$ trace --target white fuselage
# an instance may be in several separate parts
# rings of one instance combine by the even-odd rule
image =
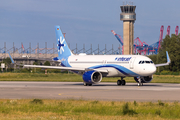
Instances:
[[[68,62],[71,67],[88,68],[100,69],[104,69],[108,70],[108,74],[105,76],[110,77],[125,77],[127,76],[132,77],[143,76],[147,76],[151,75],[156,72],[156,68],[154,64],[151,59],[145,56],[139,55],[73,55],[68,57]]]

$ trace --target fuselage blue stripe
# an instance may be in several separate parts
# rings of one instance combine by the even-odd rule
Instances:
[[[139,76],[139,75],[124,67],[119,65],[111,64],[107,64],[105,65],[101,65],[90,67],[90,69],[96,69],[106,67],[111,67],[116,69],[120,72],[127,76]]]

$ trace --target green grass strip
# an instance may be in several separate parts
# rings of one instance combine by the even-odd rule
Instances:
[[[49,73],[46,75],[43,73],[0,73],[0,81],[43,81],[60,82],[83,82],[82,76],[75,74],[69,73]],[[153,80],[152,79],[151,83],[180,83],[180,76],[178,75],[154,75]],[[118,79],[120,79],[120,77],[112,77],[108,78],[106,77],[102,79],[102,82],[117,82]],[[132,77],[127,77],[125,78],[126,82],[135,82],[134,78]]]
[[[160,101],[156,102],[135,102],[137,101],[132,102],[114,101],[96,101],[79,99],[79,100],[70,99],[66,100],[56,100],[26,99],[22,99],[18,100],[14,99],[10,100],[4,99],[0,99],[0,119],[7,120],[12,120],[10,119],[16,120],[33,119],[37,120],[42,119],[53,119],[57,120],[62,119],[73,119],[73,120],[77,119],[82,120],[87,119],[91,120],[108,119],[143,119],[152,119],[156,120],[167,119],[180,119],[180,105],[177,101],[173,102],[164,102]]]

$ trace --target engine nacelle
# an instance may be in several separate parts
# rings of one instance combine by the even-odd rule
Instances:
[[[152,81],[153,77],[153,75],[149,76],[147,76],[141,77],[141,83],[148,83]],[[137,77],[134,77],[134,79],[138,84],[139,82]]]
[[[100,72],[94,71],[88,71],[83,74],[83,79],[85,83],[92,84],[93,83],[97,83],[101,82],[102,78],[102,74]]]

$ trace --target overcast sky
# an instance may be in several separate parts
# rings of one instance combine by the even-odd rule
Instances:
[[[66,33],[66,39],[69,44],[71,48],[75,48],[75,44],[77,43],[79,48],[85,44],[88,49],[92,43],[95,49],[98,43],[99,45],[104,47],[105,44],[110,47],[114,44],[115,48],[119,43],[111,32],[113,29],[115,32],[123,37],[123,23],[120,19],[120,6],[123,5],[124,0],[0,0],[0,43],[1,41],[0,48],[4,47],[4,42],[6,42],[7,48],[11,48],[14,42],[16,47],[20,47],[22,41],[25,48],[29,47],[29,42],[31,42],[31,47],[35,48],[38,42],[40,44],[40,48],[45,47],[45,42],[47,42],[49,47],[53,48],[53,43],[56,43],[55,38],[55,32],[54,25],[60,25],[63,32]],[[139,37],[143,41],[149,44],[152,44],[159,40],[160,29],[161,25],[164,25],[164,37],[166,34],[167,26],[170,25],[171,29],[170,33],[173,34],[175,33],[175,27],[180,24],[180,13],[179,15],[180,7],[179,8],[180,2],[179,0],[131,0],[136,7],[136,20],[134,26],[134,38]]]

